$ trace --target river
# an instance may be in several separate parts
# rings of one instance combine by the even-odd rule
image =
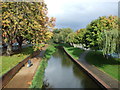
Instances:
[[[57,49],[56,51],[51,57],[48,61],[48,65],[45,70],[44,79],[44,86],[50,88],[100,88],[85,72],[69,58],[66,54],[62,49]]]

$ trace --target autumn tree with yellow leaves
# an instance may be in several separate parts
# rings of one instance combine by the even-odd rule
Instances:
[[[7,54],[10,55],[12,51],[12,41],[16,39],[19,44],[19,49],[21,49],[22,43],[25,39],[31,40],[32,43],[35,44],[35,48],[37,49],[40,43],[44,42],[51,37],[50,34],[50,28],[53,28],[55,25],[55,19],[54,17],[50,18],[47,15],[47,5],[43,2],[6,2],[2,3],[2,35],[4,42],[8,44],[7,50]]]

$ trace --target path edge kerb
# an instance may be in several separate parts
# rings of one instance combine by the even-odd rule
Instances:
[[[16,74],[27,62],[29,59],[39,54],[40,52],[40,50],[36,50],[38,51],[35,51],[24,59],[15,66],[8,71],[0,77],[0,82],[2,85],[1,89],[2,88],[4,88],[8,83]]]
[[[83,64],[73,58],[64,48],[65,47],[62,47],[66,54],[76,63],[90,76],[100,87],[107,89],[112,88],[109,86],[102,80],[97,76],[94,74],[89,70],[85,67],[84,66]]]

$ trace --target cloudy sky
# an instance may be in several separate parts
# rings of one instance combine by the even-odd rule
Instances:
[[[100,16],[102,16],[117,15],[118,17],[118,1],[120,0],[45,0],[46,5],[47,3],[48,11],[48,16],[52,17],[56,17],[56,28],[64,28],[69,27],[75,30],[75,31],[82,28],[85,28],[87,24],[89,24],[92,20],[96,19]]]

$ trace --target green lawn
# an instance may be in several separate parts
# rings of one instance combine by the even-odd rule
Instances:
[[[84,50],[82,49],[69,46],[64,46],[65,50],[75,59],[78,60],[80,58],[80,54],[84,52]]]
[[[12,68],[25,58],[30,55],[33,51],[33,48],[31,47],[26,47],[28,48],[24,48],[21,52],[22,53],[15,54],[11,56],[0,56],[0,58],[3,58],[1,59],[0,59],[2,62],[1,61],[0,66],[2,66],[2,71],[0,71],[0,77],[2,75]]]
[[[120,77],[117,76],[120,75],[120,72],[118,72],[118,67],[120,67],[120,59],[116,59],[112,58],[106,59],[102,54],[102,52],[96,51],[98,52],[92,51],[91,51],[87,54],[86,59],[89,63],[94,65],[100,69],[101,70],[105,72],[111,76],[112,77],[120,81]]]

